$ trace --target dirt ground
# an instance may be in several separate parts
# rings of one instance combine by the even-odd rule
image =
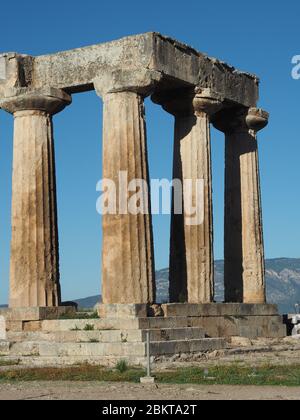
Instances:
[[[198,366],[205,367],[230,365],[237,362],[240,366],[257,366],[269,364],[274,365],[285,365],[300,364],[300,339],[294,339],[288,337],[284,339],[260,339],[252,340],[244,338],[237,338],[237,341],[229,345],[227,349],[221,350],[190,356],[185,354],[177,355],[169,359],[163,357],[157,358],[155,365],[155,369],[162,371],[166,369],[193,366],[196,362]]]
[[[123,400],[154,400],[158,401],[165,400],[300,400],[300,388],[274,387],[230,386],[165,385],[146,385],[123,383],[68,382],[29,382],[23,383],[21,382],[17,384],[0,384],[0,400],[114,400],[118,399]]]
[[[129,383],[89,382],[50,382],[38,381],[36,382],[0,383],[0,400],[140,400],[152,400],[156,401],[169,400],[300,400],[300,388],[272,386],[234,386],[212,385],[146,385]],[[230,348],[190,358],[186,355],[177,356],[170,360],[157,360],[153,367],[155,371],[161,372],[170,368],[194,366],[196,361],[197,366],[209,367],[219,365],[223,366],[237,363],[241,366],[258,366],[267,364],[278,365],[300,364],[300,344],[299,340],[284,339],[286,340],[244,340],[238,343],[240,347],[236,347],[237,342]],[[21,369],[32,366],[17,365],[13,369]],[[10,370],[11,366],[0,367],[0,370]]]

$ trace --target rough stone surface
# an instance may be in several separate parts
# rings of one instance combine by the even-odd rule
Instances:
[[[53,194],[55,181],[53,169],[54,163],[51,122],[48,116],[43,113],[30,111],[18,113],[15,117],[14,155],[12,217],[11,267],[10,286],[10,307],[41,306],[54,306],[59,304],[60,300],[57,241],[55,200]]]
[[[186,110],[182,104],[187,98],[182,97],[175,105],[165,104],[165,108],[175,114],[175,129],[174,152],[173,179],[180,179],[183,183],[183,206],[184,214],[176,214],[173,196],[173,210],[171,228],[170,257],[170,302],[188,301],[190,303],[205,303],[212,302],[214,293],[213,262],[212,190],[211,155],[209,117],[208,109],[211,103],[208,99],[203,107],[204,99],[191,98],[191,104],[187,103],[190,110]],[[184,180],[193,180],[192,191],[184,184]],[[197,206],[196,215],[191,215],[191,206]],[[201,191],[202,185],[198,187],[195,183],[199,180],[203,180],[203,192]]]
[[[247,107],[255,106],[258,98],[258,79],[254,76],[240,72],[228,65],[198,52],[192,48],[179,42],[156,33],[147,33],[125,38],[115,41],[37,57],[27,56],[15,53],[7,53],[0,55],[1,61],[0,96],[2,86],[7,85],[14,87],[29,86],[36,88],[47,86],[66,90],[71,93],[89,90],[93,89],[94,80],[104,77],[117,70],[138,71],[152,70],[161,73],[162,77],[161,87],[166,88],[175,88],[190,85],[208,87],[218,92],[229,101],[242,104]]]
[[[277,305],[271,304],[246,304],[224,303],[200,304],[175,304],[163,304],[162,307],[166,317],[181,317],[185,316],[192,317],[204,316],[208,317],[221,316],[278,316],[278,310]]]
[[[16,322],[16,325],[23,321],[25,324],[27,320],[28,321],[35,321],[57,319],[62,316],[67,314],[70,315],[75,314],[75,309],[72,307],[65,307],[59,306],[61,307],[24,307],[5,309],[0,309],[0,315],[4,316],[7,322]]]
[[[104,304],[132,304],[153,303],[155,299],[154,260],[152,229],[149,192],[142,190],[142,196],[139,204],[144,208],[135,215],[128,211],[127,206],[129,196],[127,190],[128,183],[136,179],[145,180],[149,186],[149,177],[146,146],[146,138],[143,101],[141,96],[133,92],[122,92],[104,95],[103,161],[103,178],[114,181],[118,191],[125,192],[125,200],[126,208],[122,209],[117,202],[117,214],[103,214],[102,286],[102,299]],[[125,188],[121,188],[120,171],[126,172],[127,182]]]
[[[60,357],[117,357],[121,358],[126,357],[131,357],[146,358],[146,342],[114,342],[100,343],[94,342],[66,343],[41,341],[37,342],[25,341],[10,344],[9,349],[5,344],[2,351],[3,355],[10,355],[11,357],[22,356]],[[224,339],[217,338],[213,339],[206,338],[204,339],[182,340],[152,342],[150,345],[150,353],[152,356],[171,355],[178,353],[191,353],[221,349],[227,346]]]
[[[3,340],[3,342],[1,339],[0,344],[0,356],[5,356],[9,355],[10,351],[10,343],[7,341]]]
[[[268,123],[268,115],[260,110],[251,110],[247,112],[239,110],[239,112],[225,111],[215,118],[215,127],[225,132],[226,139],[225,164],[225,227],[224,234],[225,238],[224,255],[225,259],[224,268],[225,300],[229,302],[262,303],[266,302],[264,255],[264,249],[262,227],[261,202],[257,138],[256,132]]]
[[[253,339],[258,337],[277,338],[282,338],[286,336],[286,327],[283,323],[281,316],[238,316],[205,317],[190,317],[190,326],[196,327],[202,327],[205,331],[208,337],[226,337],[239,336]]]
[[[54,97],[55,91],[47,90],[43,93],[24,90],[15,92],[15,96],[6,95],[5,99],[0,98],[0,107],[14,114],[13,180],[12,185],[12,231],[10,273],[10,308],[18,307],[56,306],[61,302],[59,278],[56,191],[54,147],[52,125],[52,114],[64,108],[72,100],[63,92]]]
[[[147,384],[145,385],[154,384],[155,382],[155,378],[153,377],[148,376],[150,377],[141,377],[140,380],[141,384]]]
[[[0,315],[0,340],[6,340],[6,322],[4,317]]]
[[[5,80],[6,78],[6,62],[5,57],[0,57],[0,80]]]
[[[274,338],[281,338],[286,336],[287,332],[286,325],[284,325],[282,316],[278,316],[278,310],[276,305],[260,304],[166,304],[162,306],[166,317],[174,322],[181,322],[187,318],[189,326],[202,327],[208,337],[232,337],[237,336],[249,338],[265,337]]]
[[[103,343],[118,342],[146,342],[146,331],[141,329],[133,330],[126,329],[124,324],[124,329],[120,330],[97,330],[89,331],[74,329],[67,331],[54,331],[8,332],[7,339],[14,342],[27,341],[37,342],[41,341],[66,343],[95,342]],[[174,328],[154,329],[150,330],[150,341],[170,341],[196,339],[201,339],[205,338],[205,331],[201,328],[196,328],[187,327],[183,328]]]
[[[107,324],[107,319],[99,320],[64,320],[40,321],[40,328],[35,331],[8,331],[7,338],[1,348],[1,354],[13,357],[33,357],[41,358],[40,364],[44,358],[48,359],[64,358],[71,364],[77,362],[92,361],[106,364],[116,359],[124,358],[135,364],[145,360],[146,354],[146,330],[141,328],[141,323],[148,322],[149,318],[124,319],[114,318],[115,326],[123,325],[121,330],[113,329],[111,324]],[[170,323],[168,319],[164,318],[154,325],[146,325],[150,328],[150,351],[151,357],[165,355],[173,355],[179,353],[191,353],[216,350],[227,346],[225,339],[217,338],[210,339],[205,337],[204,329],[197,327],[190,327],[186,317],[184,327],[180,327],[181,323],[179,318]],[[130,326],[130,321],[139,321]],[[152,319],[158,321],[157,317]]]
[[[239,347],[250,347],[252,344],[250,339],[245,337],[231,337],[231,338],[230,342],[232,346]]]
[[[148,306],[145,304],[100,304],[98,308],[98,313],[101,318],[122,318],[120,319],[128,318],[132,318],[147,317],[148,311]]]
[[[61,90],[46,86],[42,88],[34,89],[25,87],[13,88],[6,88],[0,96],[0,108],[12,114],[21,111],[35,111],[33,110],[44,112],[50,115],[53,115],[59,112],[72,102],[71,98],[68,94]]]

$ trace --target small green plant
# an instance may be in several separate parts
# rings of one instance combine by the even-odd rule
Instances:
[[[97,311],[94,311],[94,312],[90,314],[90,319],[100,319],[100,316],[99,316]]]
[[[120,372],[121,373],[125,373],[128,369],[128,364],[126,360],[122,359],[123,360],[119,360],[116,365],[116,370]]]
[[[70,330],[71,331],[80,331],[80,328],[76,325],[75,327]]]
[[[21,362],[18,360],[8,360],[0,359],[0,367],[15,366],[19,364]]]
[[[86,331],[94,331],[94,325],[92,324],[86,324],[83,330]]]

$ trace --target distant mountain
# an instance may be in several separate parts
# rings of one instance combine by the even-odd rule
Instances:
[[[294,305],[300,302],[300,259],[279,258],[275,259],[266,260],[266,275],[267,295],[268,303],[277,303],[281,313],[294,312],[295,308]],[[159,303],[168,302],[168,293],[169,269],[163,269],[156,272],[157,300]],[[224,285],[223,281],[224,273],[224,261],[215,261],[215,301],[223,301],[224,297]],[[100,296],[95,296],[84,299],[80,299],[76,301],[81,308],[88,308],[93,307],[96,303],[100,301]]]
[[[295,304],[300,302],[300,259],[279,258],[275,259],[266,260],[266,274],[267,296],[268,302],[278,304],[281,313],[295,312]],[[168,293],[169,269],[163,269],[156,272],[157,299],[158,303],[168,302]],[[223,282],[224,272],[224,261],[215,261],[215,301],[223,301],[224,297],[224,286]],[[101,300],[101,296],[99,295],[75,300],[81,308],[93,308]]]
[[[281,313],[295,312],[295,303],[300,303],[300,259],[279,258],[275,259],[266,260],[266,275],[267,297],[268,303],[277,303]],[[224,261],[215,261],[215,301],[224,301]],[[159,302],[164,302],[168,301],[168,269],[157,271],[156,276],[158,299]]]
[[[97,296],[93,296],[85,298],[74,300],[75,303],[77,303],[79,308],[83,309],[94,308],[95,305],[101,301],[101,295],[95,295]]]
[[[281,313],[295,312],[295,304],[300,303],[300,259],[279,258],[281,259],[266,260],[266,280],[268,301],[273,302],[278,304]]]

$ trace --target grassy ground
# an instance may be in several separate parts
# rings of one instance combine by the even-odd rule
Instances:
[[[19,363],[15,361],[3,360],[0,359],[0,367],[15,366],[17,364]]]
[[[251,367],[241,367],[237,365],[221,366],[205,369],[197,367],[189,368],[182,368],[170,371],[160,372],[155,373],[157,383],[180,384],[241,385],[255,385],[286,386],[300,386],[300,365],[284,366],[264,366],[255,368]],[[80,366],[64,368],[7,369],[0,371],[0,381],[96,381],[119,382],[139,382],[141,376],[145,376],[145,371],[141,369],[130,368],[130,367],[119,369],[109,369],[101,367],[89,366]]]

